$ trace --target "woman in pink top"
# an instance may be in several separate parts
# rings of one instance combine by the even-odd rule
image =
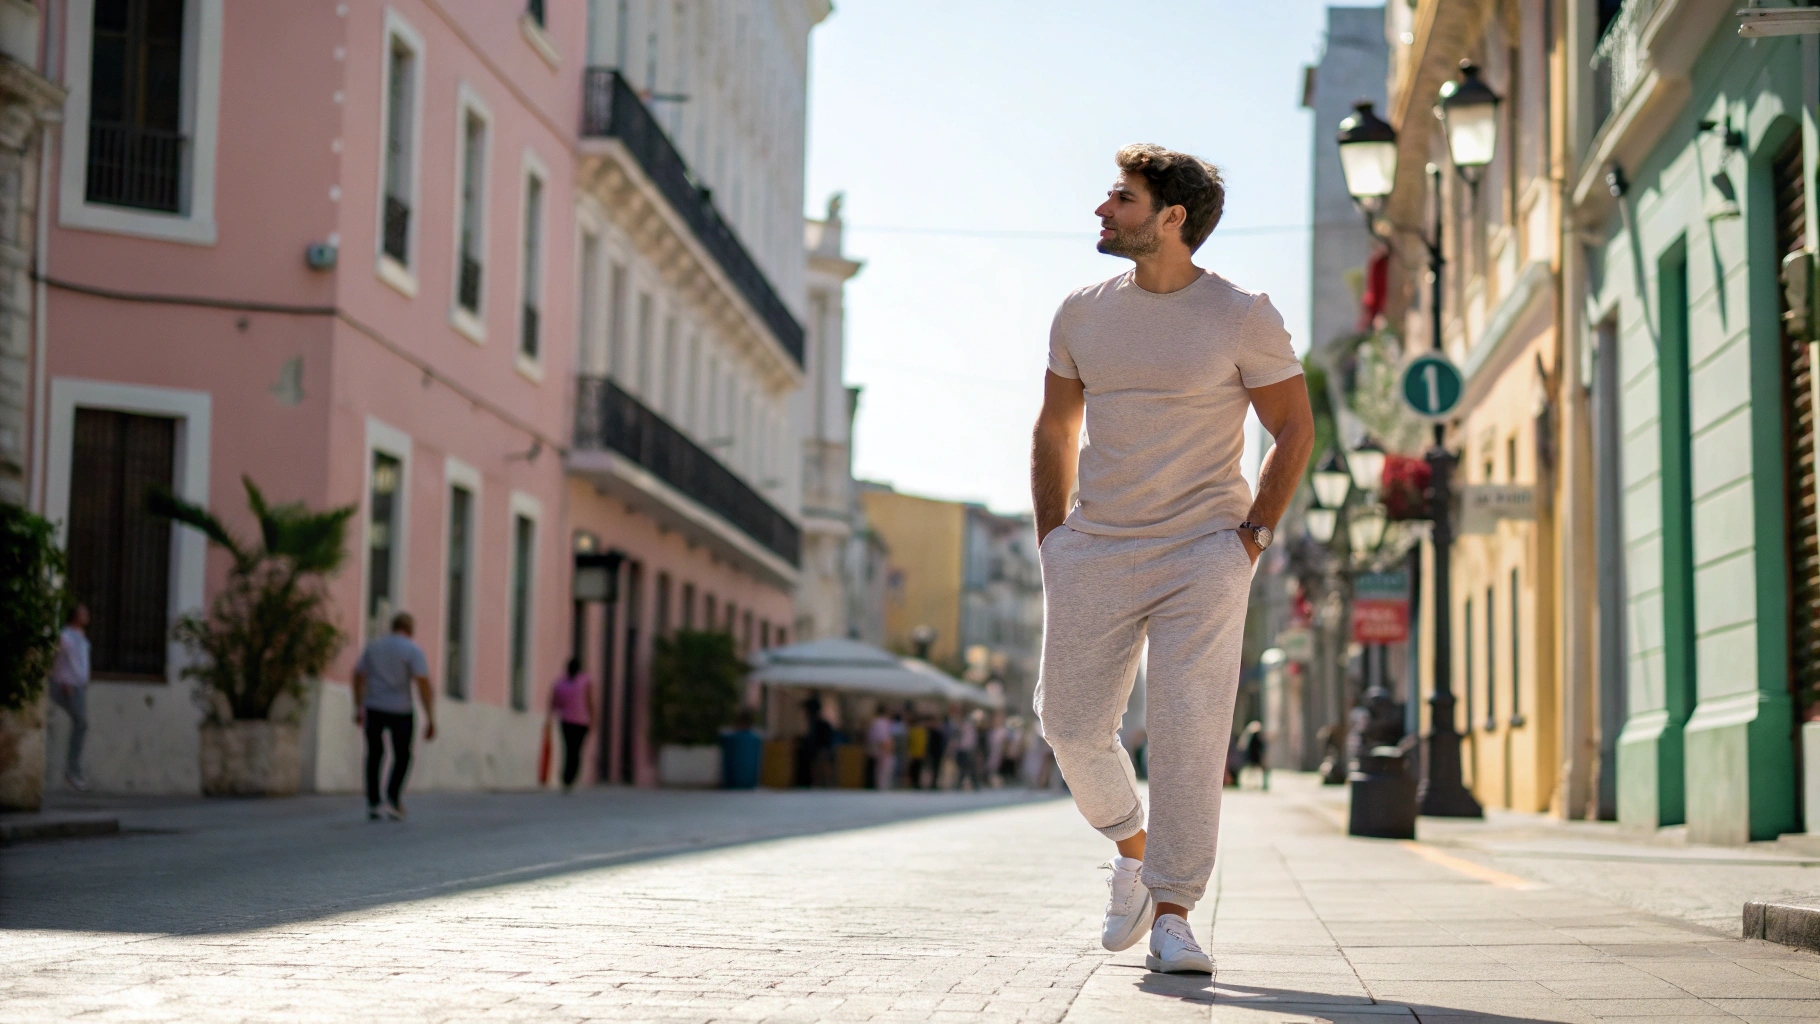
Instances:
[[[594,698],[590,677],[582,671],[580,660],[571,657],[566,667],[565,675],[554,682],[548,715],[560,722],[563,743],[564,759],[561,779],[564,792],[571,790],[580,770],[582,748],[594,716]]]

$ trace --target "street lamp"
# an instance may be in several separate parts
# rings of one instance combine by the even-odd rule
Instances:
[[[1386,511],[1382,505],[1372,504],[1359,509],[1350,517],[1348,525],[1349,538],[1353,550],[1367,557],[1380,546],[1384,538],[1388,522]]]
[[[1339,514],[1337,509],[1316,507],[1305,510],[1304,521],[1309,537],[1319,544],[1326,545],[1330,543],[1335,533]]]
[[[1459,81],[1449,81],[1441,87],[1438,107],[1443,121],[1452,162],[1468,183],[1476,187],[1480,171],[1492,161],[1496,151],[1498,130],[1497,117],[1500,98],[1481,78],[1478,67],[1468,59],[1460,63],[1461,77]]]
[[[1342,168],[1349,194],[1364,207],[1378,204],[1393,191],[1398,159],[1396,131],[1377,116],[1371,101],[1361,100],[1354,104],[1355,113],[1340,123],[1338,141]]]
[[[1347,462],[1350,469],[1353,485],[1362,491],[1374,494],[1381,487],[1383,471],[1386,459],[1386,452],[1373,440],[1367,438],[1360,446],[1349,454]]]
[[[1311,476],[1317,504],[1323,509],[1336,510],[1344,505],[1352,486],[1352,478],[1336,450],[1328,449]]]

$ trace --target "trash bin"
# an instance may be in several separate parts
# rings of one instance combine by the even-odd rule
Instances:
[[[755,789],[758,784],[764,744],[759,734],[753,729],[725,731],[720,737],[722,750],[722,787],[728,789]]]

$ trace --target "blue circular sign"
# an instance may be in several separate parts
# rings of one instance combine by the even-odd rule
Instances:
[[[1405,366],[1399,382],[1399,392],[1404,402],[1417,414],[1430,419],[1442,418],[1452,413],[1460,403],[1464,389],[1463,375],[1445,356],[1430,352],[1416,357]]]

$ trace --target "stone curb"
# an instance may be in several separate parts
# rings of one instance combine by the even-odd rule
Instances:
[[[1802,900],[1748,901],[1743,908],[1742,937],[1749,939],[1760,939],[1794,947],[1820,951],[1820,897]]]
[[[115,834],[121,832],[118,818],[50,818],[36,821],[0,820],[0,846],[55,839],[91,837]]]

